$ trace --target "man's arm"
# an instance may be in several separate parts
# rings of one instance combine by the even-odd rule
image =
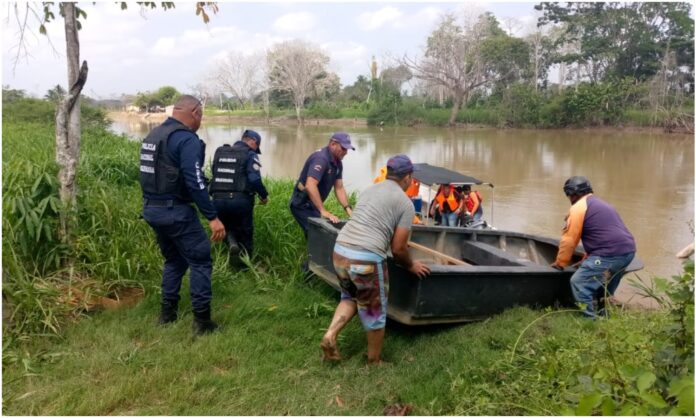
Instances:
[[[580,240],[582,233],[585,213],[587,208],[584,200],[572,206],[567,217],[565,226],[559,244],[559,250],[556,259],[552,265],[555,268],[563,268],[569,265],[572,256]]]
[[[336,179],[334,186],[334,192],[337,199],[348,215],[350,217],[352,217],[352,208],[350,205],[343,183],[342,179]]]
[[[408,239],[411,231],[407,228],[397,226],[391,243],[391,249],[396,261],[403,266],[408,269],[408,271],[422,279],[431,272],[428,266],[421,262],[412,260],[408,251]]]
[[[261,204],[266,204],[268,201],[268,193],[262,181],[261,172],[260,173],[261,166],[258,155],[254,152],[250,152],[247,162],[247,178],[248,184],[251,190],[259,195]]]
[[[328,218],[331,222],[335,223],[339,222],[339,219],[325,208],[321,199],[320,194],[318,190],[318,184],[319,180],[308,175],[305,186],[305,189],[310,200],[315,207],[320,213],[322,217]]]
[[[212,234],[210,238],[214,241],[218,241],[225,237],[225,230],[224,226],[217,217],[217,212],[209,198],[204,175],[201,165],[203,151],[197,138],[192,136],[183,140],[181,144],[180,161],[180,170],[190,195],[201,212],[209,221]]]

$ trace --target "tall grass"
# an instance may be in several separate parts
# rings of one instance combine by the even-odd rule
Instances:
[[[517,307],[480,323],[466,325],[411,328],[389,322],[384,352],[388,366],[365,368],[365,335],[357,319],[351,322],[338,340],[345,360],[336,366],[321,363],[318,343],[332,316],[339,295],[318,279],[304,280],[299,269],[305,255],[304,238],[287,207],[292,185],[291,179],[265,179],[271,197],[268,205],[255,207],[255,256],[248,271],[228,267],[225,245],[213,244],[213,317],[223,326],[217,334],[193,339],[187,282],[182,286],[181,319],[168,327],[156,327],[162,260],[151,229],[139,217],[141,201],[137,170],[138,144],[96,128],[85,132],[79,171],[79,217],[73,270],[63,271],[41,262],[52,250],[37,245],[34,254],[23,251],[18,239],[36,239],[17,232],[28,225],[3,202],[3,305],[11,307],[12,320],[3,330],[3,414],[24,415],[379,415],[395,404],[411,406],[416,415],[693,414],[693,330],[693,272],[692,264],[673,290],[682,298],[669,316],[660,312],[614,311],[611,320],[591,322],[573,314]],[[52,179],[52,130],[46,125],[4,121],[3,149],[4,197],[31,196],[34,183],[41,199],[55,197]],[[122,286],[144,287],[147,297],[134,308],[87,315],[71,303],[69,288],[74,284],[94,283],[96,293]],[[327,203],[333,213],[342,213],[333,196]],[[54,215],[45,211],[38,221],[49,223]]]

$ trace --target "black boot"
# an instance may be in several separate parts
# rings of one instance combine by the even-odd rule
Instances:
[[[165,325],[176,321],[177,319],[178,301],[161,301],[161,312],[158,321],[158,325]]]
[[[229,252],[230,258],[235,258],[239,256],[240,250],[241,250],[239,245],[234,236],[229,232],[227,232],[226,235],[226,240],[229,247]]]
[[[215,322],[211,320],[210,315],[210,308],[206,308],[205,310],[199,311],[194,310],[193,312],[194,316],[193,329],[195,335],[203,335],[214,331],[219,327]]]

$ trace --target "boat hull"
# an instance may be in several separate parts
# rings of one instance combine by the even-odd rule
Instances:
[[[553,306],[573,306],[574,302],[569,281],[575,269],[556,270],[550,267],[558,250],[558,240],[513,232],[494,230],[474,230],[463,228],[424,226],[413,226],[411,241],[462,261],[468,265],[450,265],[430,253],[410,248],[411,257],[430,264],[431,274],[420,280],[392,260],[388,259],[389,281],[388,316],[398,322],[409,325],[418,325],[475,321],[487,318],[512,307],[521,305],[538,307]],[[342,224],[334,225],[323,219],[309,218],[308,245],[309,267],[316,275],[336,289],[341,290],[331,259],[337,235]],[[579,246],[572,261],[578,261],[584,256]],[[633,269],[641,268],[638,262],[633,264]]]

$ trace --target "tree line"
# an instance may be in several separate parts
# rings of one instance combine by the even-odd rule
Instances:
[[[668,127],[693,127],[694,53],[694,29],[690,3],[540,3],[535,6],[538,16],[537,24],[523,36],[515,36],[519,23],[509,19],[502,23],[491,13],[472,14],[444,13],[425,41],[425,47],[420,56],[395,57],[380,63],[373,58],[369,72],[341,88],[341,79],[330,68],[330,55],[312,42],[292,40],[276,44],[266,51],[230,51],[210,67],[193,90],[213,107],[230,110],[248,109],[293,109],[298,122],[307,114],[328,117],[340,117],[348,109],[376,124],[410,124],[423,122],[450,125],[465,122],[486,122],[504,126],[554,127],[621,124],[632,111],[651,119],[645,123]],[[138,95],[138,100],[157,93],[146,92]],[[445,108],[449,113],[445,119],[441,113]]]

